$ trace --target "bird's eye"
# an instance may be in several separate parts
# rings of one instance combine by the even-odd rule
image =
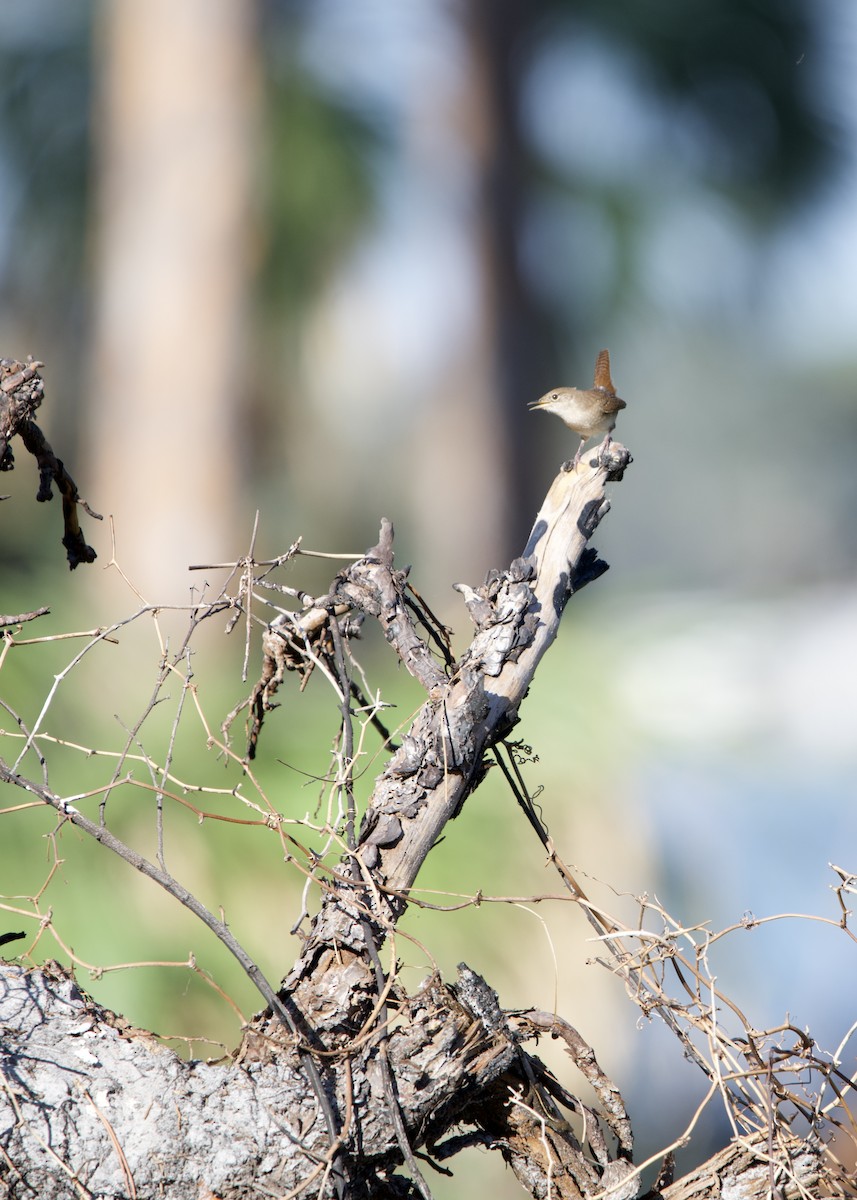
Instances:
[[[551,396],[552,399],[557,400],[558,398],[558,392],[554,392]]]

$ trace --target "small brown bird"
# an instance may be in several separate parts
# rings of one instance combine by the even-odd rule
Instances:
[[[626,402],[616,395],[610,373],[609,352],[605,349],[598,354],[595,367],[594,386],[590,389],[584,390],[573,387],[562,387],[551,390],[528,407],[533,410],[539,409],[553,413],[560,417],[566,425],[582,438],[573,462],[574,467],[578,465],[586,441],[599,434],[605,435],[600,451],[606,450],[610,443],[618,412],[626,406]]]

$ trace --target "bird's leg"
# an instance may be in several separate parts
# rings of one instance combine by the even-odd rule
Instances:
[[[572,469],[576,469],[580,460],[584,446],[587,440],[584,436],[581,440],[573,461]]]

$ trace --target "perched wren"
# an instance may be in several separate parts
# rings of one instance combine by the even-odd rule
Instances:
[[[600,451],[606,450],[610,443],[618,411],[626,407],[626,402],[617,396],[610,374],[609,352],[605,349],[598,354],[595,367],[594,386],[590,389],[584,390],[573,387],[562,387],[551,390],[528,407],[534,410],[539,409],[553,413],[560,417],[566,425],[582,438],[573,462],[576,468],[586,441],[599,434],[605,435]]]

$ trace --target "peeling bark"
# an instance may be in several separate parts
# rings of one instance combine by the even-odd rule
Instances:
[[[377,781],[351,852],[325,884],[324,899],[300,955],[276,995],[228,932],[182,888],[169,889],[227,943],[270,1002],[250,1023],[235,1056],[217,1063],[187,1062],[94,1003],[55,965],[40,971],[7,966],[0,977],[0,1019],[3,1029],[0,1099],[0,1197],[104,1196],[238,1199],[251,1196],[430,1197],[425,1159],[439,1165],[473,1142],[499,1151],[531,1196],[630,1200],[639,1193],[630,1122],[618,1090],[599,1068],[593,1051],[567,1022],[545,1013],[505,1014],[492,987],[462,963],[454,985],[432,977],[411,995],[381,966],[380,948],[407,907],[409,890],[433,844],[485,775],[485,754],[508,734],[572,594],[606,570],[587,543],[609,506],[603,490],[609,478],[620,479],[629,455],[614,443],[608,459],[561,471],[549,492],[522,556],[478,588],[458,585],[477,630],[458,664],[439,664],[415,629],[406,600],[406,576],[394,566],[392,525],[384,521],[378,545],[336,577],[328,595],[312,602],[331,624],[347,613],[376,618],[397,656],[426,690],[427,699]],[[660,1187],[665,1200],[726,1196],[750,1200],[768,1195],[773,1177],[765,1143],[743,1141],[685,1180]],[[600,1099],[597,1109],[583,1105],[523,1046],[544,1034],[559,1036]],[[119,853],[122,844],[44,788],[2,769],[1,775],[58,808],[71,821]],[[797,1142],[790,1179],[775,1176],[784,1198],[813,1185],[818,1152]],[[127,860],[165,887],[164,873],[138,856]],[[294,638],[289,653],[300,657],[300,638]]]

